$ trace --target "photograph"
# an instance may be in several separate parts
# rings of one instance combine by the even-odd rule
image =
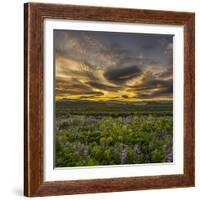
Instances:
[[[116,192],[165,188],[191,187],[195,186],[195,12],[137,8],[131,7],[127,8],[100,6],[35,3],[24,3],[24,195],[28,197],[35,197],[95,193]]]
[[[174,35],[170,34],[137,33],[75,30],[53,29],[54,79],[54,167],[76,167],[137,164],[164,163],[173,163],[173,61]]]

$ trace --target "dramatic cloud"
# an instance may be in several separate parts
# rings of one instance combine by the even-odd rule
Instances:
[[[133,87],[136,90],[142,90],[147,89],[145,90],[160,88],[171,86],[172,82],[172,80],[158,80],[154,79],[156,80],[149,80],[140,84],[137,85]]]
[[[164,97],[168,97],[172,98],[173,90],[173,83],[172,79],[168,79],[170,80],[149,80],[140,84],[137,85],[133,87],[133,90],[138,92],[137,93],[138,98],[147,98]]]
[[[86,82],[86,83],[94,88],[100,89],[101,90],[114,91],[118,91],[123,88],[115,86],[114,86],[102,84],[102,83],[95,82],[89,81],[90,82]]]
[[[75,99],[98,100],[134,101],[157,100],[172,100],[173,92],[173,35],[155,34],[126,33],[108,32],[82,31],[64,30],[54,30],[55,57],[56,93],[56,99]]]
[[[127,99],[128,97],[128,95],[122,95],[122,99],[123,98]]]
[[[165,78],[163,79],[168,78],[172,78],[173,72],[173,68],[171,67],[166,70],[160,73],[159,76],[161,78]]]
[[[140,74],[141,76],[141,69],[139,67],[135,66],[128,66],[124,67],[115,67],[110,69],[104,73],[105,78],[109,81],[111,82],[120,84],[125,82],[131,79],[138,77]]]

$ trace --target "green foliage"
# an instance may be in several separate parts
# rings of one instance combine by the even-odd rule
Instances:
[[[140,115],[134,114],[126,116],[119,116],[115,117],[111,116],[83,115],[68,115],[57,117],[56,126],[57,126],[56,141],[56,166],[59,167],[84,166],[105,165],[111,165],[145,163],[149,163],[170,162],[173,160],[172,155],[173,122],[172,116],[149,115]]]

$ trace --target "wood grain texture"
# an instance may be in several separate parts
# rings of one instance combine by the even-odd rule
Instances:
[[[53,4],[27,3],[24,7],[24,195],[29,196],[62,195],[67,194],[89,193],[102,192],[123,191],[143,189],[152,189],[161,188],[194,186],[194,178],[195,174],[194,163],[195,158],[194,151],[194,135],[195,85],[194,81],[195,67],[195,17],[194,13],[146,10],[113,8],[78,6]],[[46,18],[59,19],[84,20],[95,21],[103,21],[150,24],[159,24],[180,25],[184,26],[184,174],[180,175],[175,175],[135,177],[106,179],[69,181],[62,181],[44,182],[43,179],[43,74],[43,23]]]

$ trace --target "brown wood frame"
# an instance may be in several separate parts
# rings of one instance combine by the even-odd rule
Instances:
[[[69,194],[105,192],[122,191],[126,191],[142,189],[150,189],[176,187],[183,187],[194,186],[195,167],[194,162],[195,157],[194,152],[194,139],[195,87],[194,79],[195,75],[195,14],[186,12],[177,12],[131,9],[79,6],[52,4],[28,3],[24,5],[24,98],[24,195],[29,196],[62,195]],[[180,25],[184,26],[184,174],[171,175],[149,176],[105,179],[68,181],[60,181],[44,182],[43,179],[43,72],[43,23],[46,18],[62,19],[100,21],[121,22],[149,24],[159,24]]]

